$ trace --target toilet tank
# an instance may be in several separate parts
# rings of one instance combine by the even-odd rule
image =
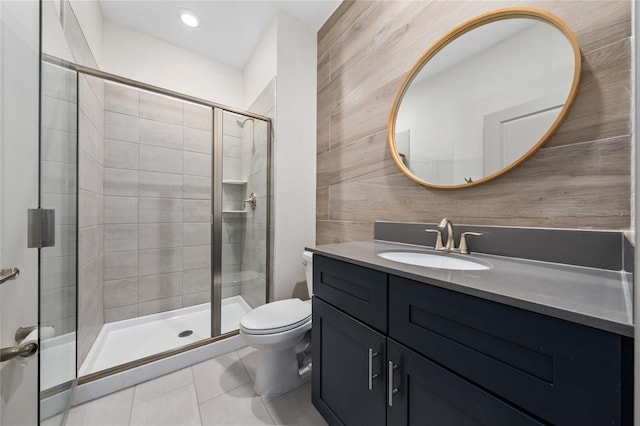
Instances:
[[[313,279],[313,253],[308,251],[303,251],[303,265],[305,265],[306,279],[308,289],[308,293],[311,298],[312,293]]]

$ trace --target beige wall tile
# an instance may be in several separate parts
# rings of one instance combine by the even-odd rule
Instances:
[[[127,306],[138,302],[138,277],[118,280],[105,281],[104,286],[104,308],[107,309]]]
[[[133,116],[110,112],[104,112],[105,126],[105,131],[104,135],[106,139],[110,139],[128,142],[138,142],[138,135],[139,129],[138,118]]]
[[[138,116],[139,110],[138,106],[139,102],[138,90],[131,87],[112,82],[105,82],[105,111],[115,112],[133,116]]]
[[[209,131],[187,128],[189,127],[184,127],[184,149],[187,151],[191,151],[212,154],[212,133]]]
[[[145,302],[173,297],[182,295],[183,291],[182,272],[173,272],[164,274],[144,276],[140,277],[139,290],[140,303]]]
[[[177,149],[183,149],[183,127],[176,125],[150,120],[140,119],[139,121],[140,130],[139,128],[139,140],[141,144],[151,145]]]
[[[110,224],[104,226],[104,252],[125,251],[138,250],[138,224]]]
[[[140,276],[161,274],[165,273],[181,271],[183,266],[182,261],[182,250],[181,246],[176,248],[167,248],[157,249],[139,250],[139,256],[140,260],[139,271]]]
[[[137,170],[138,166],[138,144],[105,139],[104,162],[104,166],[106,167]]]
[[[132,224],[138,222],[138,198],[133,197],[104,196],[104,221],[108,224],[127,223]]]
[[[139,145],[139,170],[170,173],[179,174],[183,174],[183,151],[174,149],[144,145]]]
[[[181,247],[183,243],[182,232],[182,223],[152,223],[150,224],[140,224],[139,227],[140,238],[139,239],[140,249]]]
[[[134,197],[138,195],[138,171],[134,170],[107,168],[104,169],[104,195],[121,196],[129,196]]]
[[[179,125],[183,125],[183,102],[180,100],[144,91],[139,91],[139,111],[140,117],[161,122]]]
[[[127,251],[123,252],[104,253],[104,279],[108,281],[111,280],[115,280],[123,278],[133,278],[138,276],[138,251]]]
[[[154,198],[140,197],[140,223],[175,222],[182,222],[182,199]]]
[[[175,174],[139,171],[138,174],[139,183],[138,190],[141,197],[175,198],[182,198],[182,180],[183,176],[180,174]]]
[[[185,270],[208,268],[211,267],[211,247],[208,245],[204,246],[200,246],[184,247],[182,252],[183,256],[182,266],[184,271]]]
[[[191,102],[184,102],[184,126],[194,129],[198,129],[210,132],[212,131],[213,112],[212,108],[190,103]]]

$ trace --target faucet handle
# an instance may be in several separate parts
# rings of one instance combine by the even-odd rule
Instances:
[[[474,232],[465,232],[461,234],[459,248],[459,253],[464,254],[470,254],[467,243],[466,238],[468,236],[482,236],[483,234],[484,233]]]
[[[442,238],[442,234],[441,231],[432,229],[425,229],[425,232],[430,233],[435,233],[437,234],[436,241],[434,248],[436,250],[444,250],[444,246]]]

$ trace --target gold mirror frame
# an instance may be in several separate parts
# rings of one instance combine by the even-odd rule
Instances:
[[[577,38],[565,22],[551,13],[540,9],[523,7],[515,7],[495,10],[478,16],[461,24],[450,31],[429,48],[409,71],[403,80],[393,102],[388,124],[388,143],[394,163],[409,179],[426,187],[442,189],[455,189],[472,187],[494,179],[510,171],[528,159],[540,149],[552,136],[564,120],[576,98],[581,72],[581,57]],[[426,64],[445,47],[460,36],[476,28],[492,22],[503,20],[512,18],[529,18],[545,22],[555,27],[563,33],[573,48],[575,63],[573,81],[568,97],[561,111],[552,125],[535,145],[521,157],[511,164],[495,173],[478,180],[464,184],[450,185],[439,185],[428,182],[418,177],[404,164],[397,150],[395,130],[396,121],[400,106],[406,92],[415,78]]]

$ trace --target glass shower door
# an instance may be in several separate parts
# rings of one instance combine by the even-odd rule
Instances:
[[[268,223],[270,202],[268,194],[269,182],[269,122],[227,111],[222,114],[222,160],[221,201],[222,205],[221,230],[221,330],[222,334],[238,329],[240,318],[252,309],[267,302],[268,262]]]
[[[76,285],[77,198],[76,176],[77,172],[77,72],[42,60],[41,93],[40,182],[40,205],[42,209],[52,209],[55,213],[55,245],[40,249],[40,326],[39,330],[40,346],[40,380],[41,418],[46,419],[64,409],[72,383],[76,377]]]

